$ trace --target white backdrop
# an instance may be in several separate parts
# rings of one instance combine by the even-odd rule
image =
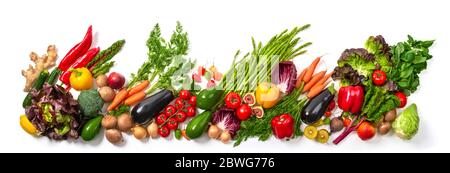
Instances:
[[[307,1],[236,1],[232,0],[220,1],[118,1],[114,0],[106,1],[79,0],[75,1],[52,1],[48,0],[30,1],[13,0],[15,1],[0,1],[0,61],[2,78],[0,103],[2,109],[0,124],[1,143],[0,152],[449,152],[450,139],[448,133],[449,114],[445,108],[448,104],[448,66],[450,62],[448,55],[450,27],[446,16],[450,16],[449,4],[444,1],[418,1],[414,0],[396,1],[387,0],[367,1],[352,0],[326,1],[321,0]],[[176,21],[180,21],[188,32],[191,43],[190,56],[198,59],[199,64],[215,62],[221,71],[226,71],[236,50],[250,51],[251,45],[251,36],[264,41],[283,30],[309,23],[313,27],[300,35],[307,41],[312,41],[313,45],[308,48],[309,53],[296,59],[296,64],[301,67],[311,62],[315,56],[326,54],[322,67],[332,69],[336,64],[336,60],[345,48],[362,47],[368,36],[382,34],[389,44],[393,44],[405,40],[408,33],[419,39],[437,39],[430,52],[435,56],[429,63],[428,69],[421,74],[421,84],[419,90],[409,98],[409,104],[413,102],[417,103],[421,120],[419,132],[412,141],[404,141],[392,135],[376,137],[368,142],[361,141],[356,134],[351,135],[337,146],[331,144],[325,145],[303,138],[287,142],[282,142],[276,139],[262,142],[252,139],[235,148],[215,140],[209,140],[205,137],[197,141],[166,139],[150,140],[143,142],[135,140],[132,136],[126,136],[126,144],[122,146],[114,146],[100,136],[93,142],[50,141],[46,137],[34,138],[24,132],[19,125],[19,115],[24,113],[21,104],[25,94],[21,91],[25,81],[19,72],[30,64],[28,56],[31,50],[40,54],[45,53],[47,45],[54,44],[58,47],[60,58],[77,42],[81,40],[88,26],[92,24],[96,35],[96,44],[104,49],[118,39],[126,39],[125,47],[115,58],[117,65],[112,69],[129,77],[129,73],[136,71],[147,57],[146,41],[150,31],[156,23],[160,23],[163,34],[168,37],[175,28]]]

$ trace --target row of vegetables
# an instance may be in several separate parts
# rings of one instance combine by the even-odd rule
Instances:
[[[428,51],[433,42],[416,40],[409,36],[407,41],[398,43],[392,46],[388,45],[382,36],[370,36],[363,48],[346,49],[336,63],[339,65],[329,72],[319,70],[321,57],[316,58],[306,68],[298,70],[293,60],[303,54],[312,42],[303,42],[298,34],[311,26],[306,25],[281,32],[270,39],[267,43],[257,42],[252,38],[253,49],[241,57],[241,51],[237,51],[229,70],[224,73],[219,72],[216,66],[196,66],[196,61],[187,57],[189,46],[188,36],[179,22],[170,39],[163,39],[158,23],[152,30],[146,44],[148,48],[148,58],[137,71],[127,79],[120,73],[110,72],[115,63],[112,59],[122,48],[126,41],[120,40],[103,50],[93,45],[92,27],[89,28],[83,40],[75,45],[56,66],[58,56],[56,46],[50,44],[46,54],[40,57],[35,53],[30,53],[30,59],[36,64],[21,72],[26,79],[24,91],[28,93],[23,102],[25,114],[20,117],[20,124],[25,131],[35,136],[45,136],[54,140],[77,139],[81,136],[82,140],[89,141],[95,139],[103,128],[106,139],[113,144],[123,143],[123,134],[132,134],[137,139],[142,140],[148,138],[167,138],[172,134],[176,139],[195,140],[206,133],[211,139],[217,139],[225,143],[233,141],[235,147],[250,138],[257,138],[262,142],[273,136],[279,139],[288,140],[303,136],[321,143],[328,143],[331,134],[340,133],[332,142],[336,145],[355,130],[362,140],[369,140],[377,133],[384,135],[392,130],[404,139],[410,139],[417,133],[419,126],[417,107],[414,103],[404,109],[407,104],[407,96],[415,92],[420,83],[418,74],[427,68],[427,61],[432,58]],[[79,93],[76,100],[71,93],[74,90]],[[403,109],[398,116],[397,109]]]

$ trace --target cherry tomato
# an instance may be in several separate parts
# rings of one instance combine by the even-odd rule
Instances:
[[[225,98],[225,103],[228,108],[235,109],[239,108],[239,107],[241,104],[241,100],[240,96],[237,93],[231,92],[227,94]]]
[[[336,105],[335,101],[333,100],[329,105],[327,109],[327,111],[330,111],[331,113],[332,109],[333,111]]]
[[[178,123],[176,119],[177,118],[170,118],[167,123],[166,126],[167,124],[168,129],[172,130],[176,130],[178,127]]]
[[[240,106],[239,107],[236,112],[238,118],[243,121],[243,120],[247,120],[251,115],[252,114],[252,110],[251,108],[248,104],[244,104]]]
[[[159,125],[163,124],[167,119],[167,118],[166,114],[162,113],[158,115],[156,119],[156,123]]]
[[[189,103],[190,105],[195,107],[196,105],[197,97],[195,96],[191,96],[188,101],[188,105]]]
[[[189,99],[191,94],[190,93],[188,90],[181,90],[179,93],[179,97],[184,100],[188,100]]]
[[[169,136],[170,132],[170,131],[166,126],[162,126],[164,127],[158,128],[158,133],[161,137],[165,137]]]
[[[196,115],[196,111],[195,107],[191,106],[190,106],[186,108],[186,113],[188,117],[192,117]]]
[[[326,111],[325,114],[326,117],[330,117],[331,116],[331,112],[330,111]]]
[[[186,113],[182,111],[178,111],[175,115],[175,117],[178,123],[179,121],[180,123],[185,121],[187,117]]]
[[[184,106],[184,102],[181,98],[177,98],[175,101],[175,106],[177,110],[181,110]]]
[[[379,86],[383,85],[386,81],[387,77],[385,72],[381,70],[375,70],[372,74],[372,80],[375,85]]]
[[[345,127],[349,127],[351,122],[351,119],[347,118],[343,118],[344,125]]]
[[[165,108],[164,113],[169,116],[170,116],[176,113],[177,110],[175,106],[171,105],[169,105]]]
[[[405,94],[401,92],[397,92],[395,95],[397,96],[400,101],[400,103],[399,108],[403,108],[407,103],[407,98]]]

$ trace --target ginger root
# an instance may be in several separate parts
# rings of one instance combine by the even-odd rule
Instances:
[[[57,53],[56,46],[54,45],[49,45],[47,49],[47,54],[45,54],[40,57],[34,52],[31,52],[29,56],[31,61],[35,63],[34,67],[30,64],[28,69],[26,70],[22,70],[22,74],[26,79],[26,81],[24,89],[25,92],[29,92],[31,89],[31,87],[34,82],[38,77],[40,73],[44,70],[46,70],[55,66],[57,58]]]

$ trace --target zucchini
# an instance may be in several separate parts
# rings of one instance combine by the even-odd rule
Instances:
[[[55,84],[59,76],[62,72],[62,71],[57,68],[55,68],[50,74],[47,80],[46,81],[48,84],[53,85]]]
[[[210,122],[212,117],[212,113],[209,111],[205,111],[201,113],[193,118],[188,124],[186,128],[186,134],[190,139],[194,139],[199,137],[206,131],[208,127],[208,123]]]
[[[38,77],[34,82],[31,89],[41,90],[43,86],[44,83],[49,75],[48,71],[46,70],[45,70],[41,72]],[[29,92],[25,98],[24,98],[22,106],[24,107],[22,108],[26,108],[26,107],[31,105],[32,103],[32,99],[31,92]]]

